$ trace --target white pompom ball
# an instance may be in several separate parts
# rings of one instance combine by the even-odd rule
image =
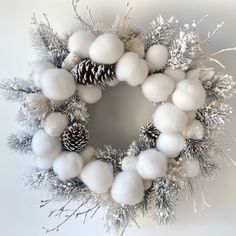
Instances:
[[[189,118],[190,119],[188,120],[193,119],[196,117],[196,111],[185,111],[185,112]]]
[[[200,77],[201,68],[200,70],[199,68],[197,69],[190,70],[186,72],[186,79],[194,79],[198,80]]]
[[[198,160],[196,159],[187,159],[183,161],[182,166],[182,170],[185,177],[189,177],[190,178],[198,176],[200,173],[200,165]]]
[[[120,83],[120,82],[117,78],[113,78],[113,79],[107,82],[106,84],[110,87],[114,87]]]
[[[206,94],[205,90],[201,84],[199,80],[186,80],[188,79],[180,81],[177,85],[176,89],[172,95],[172,99],[175,105],[177,105],[180,109],[188,111],[195,110],[199,108],[204,105],[206,96]]]
[[[173,104],[169,103],[165,103],[165,104],[160,105],[156,110],[153,116],[154,124],[156,128],[162,132],[176,132],[180,131],[184,129],[187,123],[188,119],[188,117],[184,111],[183,111]]]
[[[142,40],[138,38],[133,38],[135,39],[130,39],[126,44],[126,50],[130,52],[134,52],[138,54],[139,56],[143,58],[145,54],[145,48],[144,44]]]
[[[164,101],[166,101],[171,93],[173,92],[175,85],[174,80],[169,77],[161,73],[156,73],[158,74],[154,74],[148,77],[147,78],[142,85],[142,91],[145,97],[151,102],[156,103]]]
[[[78,153],[74,152],[70,152],[64,151],[66,152],[63,152],[54,160],[53,167],[54,172],[58,175],[59,179],[64,180],[65,180],[77,177],[81,171],[83,166],[83,160],[81,156]]]
[[[63,69],[49,69],[42,75],[41,80],[42,90],[44,95],[50,99],[55,100],[65,100],[72,96],[75,92],[76,88],[76,85],[73,76],[67,71]]]
[[[182,132],[183,136],[187,139],[202,139],[204,134],[204,130],[203,126],[201,122],[195,119],[191,119],[193,120],[189,120],[189,122],[188,122],[186,127],[185,128]]]
[[[87,185],[89,189],[93,192],[100,194],[105,193],[109,190],[112,184],[113,180],[113,169],[111,165],[111,164],[98,160],[90,162],[89,162],[83,169],[80,175],[81,180],[83,181],[85,185]]]
[[[67,116],[59,112],[54,112],[48,115],[43,123],[43,127],[47,134],[53,137],[57,137],[61,135],[64,130],[68,125],[68,120]]]
[[[78,85],[77,88],[78,94],[81,100],[89,104],[93,104],[97,102],[101,99],[102,95],[102,91],[100,87],[92,85]]]
[[[40,87],[41,87],[41,84],[40,79],[43,73],[49,69],[55,68],[55,65],[49,62],[41,61],[37,61],[33,62],[30,66],[30,78],[32,78],[34,82],[35,86]]]
[[[215,71],[212,69],[208,69],[206,70],[201,70],[200,75],[200,80],[203,81],[212,80],[210,79],[214,78],[215,74]]]
[[[138,159],[136,158],[138,157],[132,156],[127,156],[122,160],[121,167],[122,165],[122,169],[123,171],[127,170],[136,171],[136,167]]]
[[[156,179],[156,178],[165,176],[167,168],[167,159],[165,155],[153,148],[152,149],[148,149],[144,151],[141,152],[138,157],[137,168],[138,174],[144,179]]]
[[[86,164],[92,160],[96,151],[92,146],[86,146],[83,150],[83,151],[79,153],[82,157],[83,158],[84,164]]]
[[[52,159],[59,155],[60,154],[62,149],[61,142],[57,139],[48,135],[43,129],[39,129],[34,135],[32,141],[32,149],[35,155],[36,154],[38,157]]]
[[[146,62],[135,53],[133,52],[127,52],[121,57],[116,66],[116,73],[117,79],[121,81],[125,81],[132,86],[136,86],[142,84],[148,74],[148,68]]]
[[[94,61],[98,63],[108,64],[112,64],[118,61],[119,59],[122,55],[124,51],[124,44],[116,35],[108,33],[106,33],[97,37],[97,38],[92,44],[89,50],[89,57]]]
[[[168,75],[170,77],[176,81],[177,82],[182,80],[185,79],[185,72],[181,69],[177,69],[170,67],[168,67],[164,72],[164,74]]]
[[[183,136],[179,133],[161,133],[158,138],[157,143],[157,148],[160,152],[164,153],[167,157],[172,158],[177,157],[180,153],[185,147],[186,146],[186,142]]]
[[[88,58],[89,56],[89,48],[96,38],[96,36],[90,31],[78,31],[70,36],[68,42],[68,49],[71,53],[72,52],[82,58]]]
[[[166,46],[162,45],[152,45],[147,51],[146,56],[146,60],[148,64],[149,70],[152,72],[158,71],[160,70],[167,64],[168,60],[168,49]]]
[[[40,157],[36,159],[36,166],[40,169],[44,170],[51,169],[53,166],[54,159],[51,159],[41,158]]]
[[[144,194],[144,188],[142,180],[138,175],[136,172],[130,171],[122,171],[116,176],[112,185],[111,194],[113,200],[119,204],[130,205],[134,205],[142,201]]]

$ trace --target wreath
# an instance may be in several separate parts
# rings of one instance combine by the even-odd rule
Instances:
[[[73,7],[76,17],[85,28],[66,36],[60,36],[51,26],[46,17],[46,22],[38,21],[33,15],[31,33],[33,45],[39,58],[30,65],[29,79],[14,78],[1,82],[1,93],[6,100],[21,103],[16,120],[24,127],[24,131],[10,135],[8,142],[10,148],[23,154],[31,154],[35,159],[35,166],[26,174],[25,183],[33,189],[45,189],[49,196],[48,200],[42,200],[41,207],[48,205],[52,201],[63,201],[64,206],[51,212],[49,216],[58,216],[65,215],[65,219],[53,229],[45,228],[46,232],[57,230],[72,217],[94,215],[101,208],[105,209],[104,222],[107,229],[114,228],[122,233],[131,222],[137,223],[136,216],[141,212],[145,216],[150,215],[160,224],[170,223],[175,220],[175,206],[185,193],[201,194],[204,206],[209,206],[204,196],[203,180],[209,179],[218,172],[221,159],[226,160],[228,150],[218,143],[218,137],[222,134],[232,112],[231,106],[226,102],[235,92],[235,82],[230,75],[216,72],[209,62],[225,67],[216,58],[219,53],[236,49],[231,47],[208,55],[202,48],[222,26],[221,24],[204,40],[200,39],[198,32],[199,25],[206,17],[185,25],[179,29],[178,22],[174,17],[168,19],[158,16],[151,22],[148,30],[145,34],[137,27],[130,23],[129,14],[131,7],[127,4],[127,11],[124,17],[118,16],[113,24],[109,26],[94,22],[89,10],[91,25],[84,21],[80,16],[77,9],[79,1],[74,0]],[[140,91],[149,102],[155,105],[156,109],[150,122],[141,126],[139,138],[128,146],[127,150],[120,150],[109,145],[96,149],[89,145],[89,117],[87,105],[95,103],[102,98],[102,91],[116,85],[120,82],[126,83],[130,86],[140,86]],[[70,211],[70,203],[76,201],[77,207]]]

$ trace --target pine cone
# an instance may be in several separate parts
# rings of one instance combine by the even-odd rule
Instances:
[[[111,65],[99,64],[95,62],[90,59],[84,59],[84,60],[79,63],[80,64],[75,65],[71,71],[71,72],[75,79],[77,83],[85,85],[91,84],[89,85],[105,85],[105,84],[113,79],[115,75],[115,64]]]
[[[79,123],[73,123],[71,126],[67,127],[67,128],[62,134],[62,142],[66,150],[70,151],[79,152],[85,147],[87,146],[88,140],[88,132],[85,127]]]
[[[152,123],[147,123],[147,124],[142,126],[140,132],[140,139],[148,143],[152,143],[155,144],[160,134],[159,130],[157,129],[156,128]]]

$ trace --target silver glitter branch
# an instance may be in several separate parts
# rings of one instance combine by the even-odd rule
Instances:
[[[173,37],[175,33],[175,28],[178,21],[173,17],[167,18],[169,19],[165,19],[160,15],[159,15],[150,23],[149,30],[148,30],[146,38],[147,42],[147,47],[149,47],[155,44],[159,44],[169,46]]]
[[[140,141],[133,141],[130,145],[126,153],[127,156],[138,156],[140,152],[148,149],[156,147],[154,146],[156,145],[152,142],[146,142],[142,140],[138,140]]]
[[[1,97],[8,101],[15,102],[13,101],[17,101],[21,102],[24,101],[27,96],[32,93],[38,93],[39,91],[39,89],[33,85],[32,81],[19,78],[12,78],[10,79],[1,81],[0,84],[0,93]]]
[[[47,60],[53,63],[57,66],[60,67],[61,65],[68,53],[67,46],[67,39],[65,39],[58,35],[58,34],[51,26],[45,14],[44,14],[46,21],[46,23],[42,22],[38,22],[35,16],[36,15],[33,15],[32,20],[31,35],[33,46],[35,49],[40,58],[40,59]]]
[[[11,150],[18,152],[21,154],[31,154],[32,152],[31,144],[32,140],[32,134],[22,131],[16,134],[11,134],[8,138],[8,145]]]

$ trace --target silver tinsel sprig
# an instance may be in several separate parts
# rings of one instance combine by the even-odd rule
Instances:
[[[109,145],[105,146],[103,147],[105,148],[97,150],[94,156],[95,158],[96,159],[104,161],[108,163],[112,164],[113,168],[115,173],[117,173],[121,171],[121,163],[124,157],[125,157],[125,153],[122,151],[118,149],[114,149],[112,146]]]
[[[154,207],[153,206],[154,215],[154,219],[156,219],[159,224],[169,224],[175,221],[175,207],[176,205],[180,199],[183,193],[183,189],[181,187],[178,182],[170,179],[165,179],[161,178],[154,181],[153,180],[153,185],[151,195],[151,197],[149,197],[149,200]]]
[[[17,78],[13,78],[6,80],[4,80],[0,82],[0,94],[5,100],[15,102],[13,101],[17,101],[21,102],[25,100],[28,95],[32,93],[36,93],[40,92],[38,88],[33,85],[32,81],[19,78],[15,77]]]
[[[127,156],[135,156],[139,155],[140,152],[148,149],[156,147],[154,146],[156,145],[152,142],[146,142],[142,140],[138,140],[140,141],[133,141],[130,145],[126,153]]]
[[[175,33],[176,29],[175,31],[176,24],[179,22],[173,17],[171,17],[166,19],[159,15],[150,23],[149,30],[148,30],[146,38],[147,42],[147,47],[149,47],[155,44],[159,44],[169,46],[171,42],[172,38]]]
[[[20,132],[15,134],[11,134],[8,138],[8,145],[11,150],[18,152],[21,154],[31,154],[32,152],[31,144],[32,142],[32,134],[22,131]]]
[[[125,231],[125,230],[132,222],[136,224],[137,225],[136,219],[137,215],[137,208],[134,206],[122,206],[115,204],[113,205],[111,205],[106,211],[104,218],[104,225],[107,231],[111,231],[113,230],[120,235],[123,235]]]
[[[203,85],[206,91],[207,97],[208,100],[212,101],[217,100],[222,102],[223,101],[227,99],[229,99],[236,93],[236,89],[235,87],[236,83],[232,76],[231,75],[218,73],[211,79],[203,82]]]
[[[229,122],[231,114],[232,114],[232,108],[230,105],[217,101],[213,101],[211,102],[202,108],[196,111],[196,118],[202,122],[206,127],[207,129],[211,129],[220,132],[225,125]]]
[[[67,115],[72,123],[78,121],[86,122],[87,123],[89,118],[88,109],[86,105],[83,101],[80,100],[79,96],[76,95],[70,98],[70,99],[60,106],[55,106],[55,110],[63,113]]]
[[[43,21],[38,22],[38,21],[34,15],[32,18],[31,37],[32,39],[33,46],[35,49],[40,58],[46,60],[50,61],[56,65],[56,66],[61,67],[61,65],[63,61],[66,57],[68,53],[67,46],[67,39],[64,38],[58,35],[58,34],[51,26],[46,16],[45,14],[46,23],[42,22]]]
[[[204,57],[203,56],[203,52],[201,48],[201,42],[198,34],[196,30],[192,27],[188,25],[185,25],[183,29],[179,32],[171,44],[170,48],[169,49],[169,57],[168,66],[175,68],[179,68],[186,71],[186,70],[190,68],[190,66],[197,62],[198,58]]]

